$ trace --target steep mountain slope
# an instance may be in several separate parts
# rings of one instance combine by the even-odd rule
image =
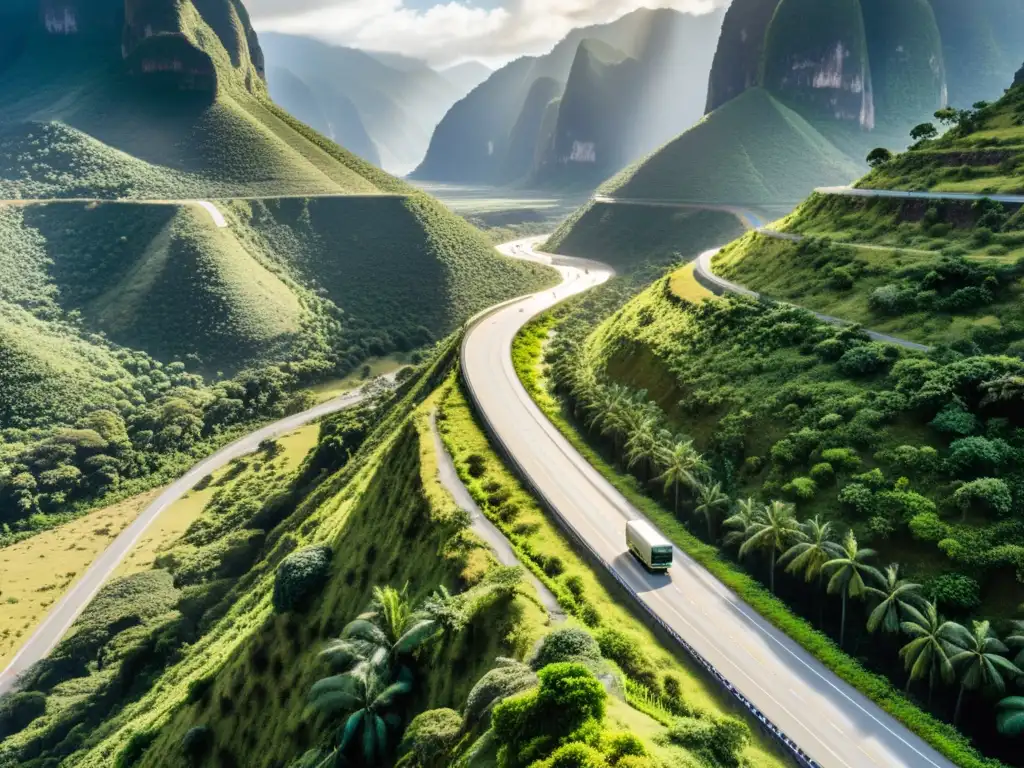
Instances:
[[[0,481],[0,519],[22,535],[49,524],[50,516],[130,482],[145,486],[146,479],[213,448],[225,429],[283,413],[296,388],[352,370],[369,357],[422,347],[449,333],[471,314],[497,301],[546,285],[555,277],[548,269],[499,257],[484,236],[436,202],[338,146],[269,102],[262,78],[262,54],[242,8],[232,0],[140,3],[70,3],[53,19],[49,0],[39,0],[44,13],[20,16],[21,53],[0,75],[0,239]],[[97,408],[106,411],[132,441],[96,458],[98,441],[54,449],[66,429],[88,424]]]
[[[438,72],[457,89],[460,99],[484,82],[494,71],[481,62],[473,60],[442,69]]]
[[[324,112],[336,101],[348,101],[354,105],[367,132],[377,147],[386,170],[401,175],[412,169],[424,157],[431,132],[447,111],[465,92],[420,61],[403,57],[387,56],[324,43],[311,38],[275,33],[261,35],[262,46],[271,65],[285,66],[309,87]],[[279,99],[272,77],[269,81],[271,98]],[[344,146],[358,153],[356,148],[340,142]]]
[[[380,152],[369,135],[358,111],[350,99],[342,93],[333,93],[331,98],[324,100],[317,93],[323,93],[322,87],[315,91],[310,85],[286,68],[272,65],[267,70],[268,88],[275,102],[285,110],[326,137],[375,165],[380,165]]]
[[[427,156],[412,176],[426,180],[481,183],[504,183],[525,178],[534,183],[565,183],[574,180],[571,172],[564,178],[553,169],[564,169],[572,154],[573,142],[594,143],[584,132],[596,127],[570,112],[560,118],[562,135],[549,145],[550,133],[537,133],[540,142],[533,156],[541,156],[545,170],[530,177],[531,168],[520,164],[530,153],[522,150],[523,124],[536,125],[539,112],[534,84],[544,77],[557,82],[560,96],[567,87],[582,89],[578,95],[567,93],[558,108],[560,113],[566,103],[592,103],[597,99],[606,99],[599,120],[624,122],[623,115],[633,109],[631,130],[621,127],[606,134],[609,144],[600,155],[602,168],[589,168],[585,177],[598,180],[692,123],[700,114],[706,94],[706,75],[713,53],[711,44],[721,24],[722,12],[693,16],[672,11],[640,9],[608,24],[573,30],[546,56],[519,59],[502,68],[451,109],[436,129]],[[589,41],[588,60],[596,43],[620,52],[610,58],[632,58],[644,63],[635,72],[612,74],[610,68],[603,76],[586,75],[589,66],[580,59],[582,42]],[[594,91],[596,82],[606,80],[607,92]],[[514,134],[517,143],[514,156],[509,153]],[[576,157],[590,157],[586,150]]]
[[[687,202],[759,205],[795,203],[817,185],[845,183],[857,175],[857,166],[840,152],[805,120],[764,90],[755,88],[734,99],[651,156],[619,174],[599,189],[599,194],[628,199],[663,199]]]
[[[706,111],[711,112],[746,90],[760,84],[766,33],[775,11],[781,0],[733,0],[724,18],[722,30],[711,71]]]

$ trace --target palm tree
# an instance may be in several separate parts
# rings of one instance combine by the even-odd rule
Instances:
[[[387,677],[371,664],[361,663],[347,673],[321,679],[314,684],[310,693],[311,706],[318,711],[326,714],[347,713],[347,717],[336,733],[337,745],[332,755],[335,763],[357,743],[361,743],[363,762],[368,766],[383,764],[390,749],[389,736],[402,726],[402,717],[392,710],[396,702],[412,690],[412,674],[404,668],[395,682],[389,684]]]
[[[839,555],[823,565],[823,572],[830,577],[827,589],[828,594],[840,593],[842,597],[842,607],[840,641],[840,648],[844,646],[847,605],[848,597],[861,598],[868,592],[865,577],[881,581],[882,577],[877,569],[866,562],[875,556],[875,551],[870,549],[860,549],[853,531],[848,531]]]
[[[751,551],[766,550],[769,554],[769,576],[770,590],[774,594],[775,580],[775,566],[778,553],[786,551],[795,543],[802,540],[805,536],[795,515],[793,506],[779,501],[774,501],[761,508],[754,516],[746,532],[746,539],[738,552],[741,558]]]
[[[869,616],[867,624],[868,631],[874,633],[880,626],[886,634],[899,632],[908,605],[920,605],[922,601],[920,593],[921,585],[903,580],[899,578],[899,565],[893,564],[887,568],[881,582],[881,588],[868,587],[868,594],[880,600]]]
[[[957,624],[940,620],[935,602],[926,601],[920,609],[913,605],[907,605],[905,609],[908,618],[900,624],[903,632],[913,638],[898,652],[909,674],[905,690],[909,691],[912,682],[928,677],[928,703],[930,707],[936,681],[941,680],[949,685],[955,678],[955,672],[950,659],[950,638],[955,635]]]
[[[645,408],[638,416],[631,426],[625,445],[627,464],[627,469],[632,469],[638,465],[644,469],[641,479],[646,480],[648,476],[647,468],[655,452],[657,444],[656,439],[657,428],[659,421],[656,415]]]
[[[954,727],[958,724],[964,694],[966,690],[990,689],[1001,695],[1005,690],[1005,676],[1016,677],[1024,674],[1017,666],[1003,655],[1008,652],[1007,646],[995,636],[988,621],[974,621],[972,632],[959,625],[951,635],[950,640],[954,652],[950,660],[958,674],[961,683],[953,719]]]
[[[748,532],[755,518],[759,513],[762,505],[753,498],[748,498],[737,502],[735,510],[732,515],[724,520],[723,526],[730,529],[730,533],[726,534],[723,541],[724,545],[728,546],[741,545],[746,540]]]
[[[842,551],[834,538],[832,523],[823,521],[819,515],[802,523],[803,540],[797,542],[784,552],[779,560],[779,564],[788,563],[785,570],[792,575],[802,574],[808,583],[822,578],[822,570],[825,563],[837,556]]]
[[[722,491],[720,482],[699,486],[697,504],[694,510],[694,514],[704,518],[706,522],[709,542],[714,542],[714,524],[718,517],[728,509],[731,500],[729,496]]]
[[[400,591],[389,586],[384,588],[375,587],[370,610],[360,615],[346,626],[341,636],[326,647],[321,654],[335,669],[345,669],[365,660],[376,668],[389,668],[397,658],[411,654],[437,635],[440,628],[436,619],[418,612],[413,612],[407,597],[407,586]]]
[[[997,729],[1001,734],[1009,736],[1017,736],[1024,732],[1024,697],[1007,697],[997,704]]]
[[[1017,649],[1017,654],[1013,660],[1016,665],[1024,670],[1024,621],[1016,620],[1011,623],[1010,633],[1004,640],[1005,644],[1011,649]]]
[[[670,445],[661,447],[659,454],[659,460],[664,469],[663,473],[655,479],[664,483],[664,489],[666,493],[674,486],[674,511],[678,516],[680,491],[680,487],[694,488],[698,486],[700,477],[707,471],[707,465],[700,453],[694,448],[692,440],[678,439]]]

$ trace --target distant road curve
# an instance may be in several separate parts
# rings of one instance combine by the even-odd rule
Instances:
[[[815,189],[818,194],[857,197],[871,197],[912,199],[970,201],[991,200],[997,202],[1014,205],[1024,205],[1024,195],[1000,194],[985,194],[967,193],[888,190],[841,186],[839,187],[823,187]]]
[[[729,293],[757,299],[762,298],[759,293],[717,275],[712,271],[712,259],[720,250],[714,249],[702,253],[697,259],[694,268],[694,276],[705,288],[719,295]],[[897,337],[869,330],[864,330],[872,340],[896,345],[911,350],[928,352],[931,347]],[[852,325],[848,321],[808,309],[820,320],[831,325],[840,326]],[[781,238],[788,240],[800,238],[796,234]],[[763,234],[769,234],[764,230],[758,230]],[[788,233],[773,233],[777,235],[784,235]]]
[[[93,562],[82,577],[57,602],[0,675],[0,696],[11,690],[22,673],[46,656],[60,640],[78,616],[150,526],[165,509],[177,501],[203,478],[241,456],[255,452],[262,441],[283,435],[323,416],[354,406],[365,398],[364,392],[361,388],[270,424],[226,446],[194,466],[184,475],[170,485],[117,536],[114,540]],[[385,378],[393,380],[394,373]]]
[[[803,750],[802,765],[847,768],[953,768],[953,764],[866,697],[839,678],[793,640],[774,627],[678,548],[675,565],[668,575],[648,574],[625,549],[625,522],[644,516],[580,455],[539,409],[518,379],[511,360],[511,345],[518,331],[529,320],[560,301],[609,279],[611,269],[596,263],[555,256],[552,263],[563,275],[562,285],[503,306],[479,318],[469,329],[462,344],[462,370],[469,394],[489,433],[526,483],[584,549],[626,589],[641,606],[684,646],[698,654],[727,684]],[[504,252],[518,255],[533,245],[520,242]]]

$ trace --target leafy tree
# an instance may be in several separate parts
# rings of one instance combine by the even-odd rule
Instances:
[[[1001,734],[1009,736],[1018,736],[1024,732],[1024,697],[1007,697],[1000,701],[997,707],[997,729]]]
[[[774,594],[775,580],[775,567],[777,555],[788,550],[791,545],[804,539],[805,535],[796,519],[792,505],[773,500],[770,504],[761,508],[753,518],[746,532],[746,538],[739,552],[741,558],[750,552],[758,550],[767,551],[769,558],[769,577],[770,589]]]
[[[691,489],[697,488],[701,479],[707,472],[707,465],[703,458],[694,447],[692,440],[679,439],[667,447],[662,447],[658,454],[658,461],[663,469],[662,473],[657,479],[664,483],[664,488],[667,493],[670,488],[674,488],[674,510],[677,516],[679,511],[680,488],[685,487]]]
[[[873,633],[880,628],[887,633],[895,633],[899,631],[907,613],[907,607],[913,605],[922,605],[923,599],[919,593],[922,585],[899,579],[899,565],[893,564],[886,569],[879,587],[868,587],[868,594],[879,602],[870,613],[867,624],[868,631]]]
[[[959,116],[958,112],[955,108],[947,106],[935,112],[934,117],[944,126],[948,128],[956,125],[959,120]]]
[[[901,630],[912,638],[899,652],[909,675],[906,687],[907,691],[913,681],[927,678],[929,691],[928,700],[929,705],[937,681],[952,683],[955,678],[955,671],[951,661],[950,640],[956,633],[956,628],[960,625],[940,619],[935,602],[926,602],[921,609],[912,605],[906,605],[907,620],[901,623]]]
[[[988,621],[974,621],[972,632],[957,624],[952,628],[949,641],[954,651],[950,659],[961,683],[953,719],[954,727],[959,721],[965,690],[990,690],[1001,695],[1005,690],[1005,678],[1024,674],[1017,666],[1003,655],[1010,649],[996,637]]]
[[[395,682],[390,683],[377,667],[364,661],[345,674],[323,678],[314,684],[310,693],[310,705],[319,712],[330,715],[341,713],[348,715],[335,734],[336,747],[333,753],[335,758],[347,754],[359,746],[364,763],[370,767],[383,762],[391,750],[394,736],[402,721],[401,716],[394,710],[401,698],[409,694],[413,687],[411,672],[403,668]]]
[[[955,491],[952,498],[954,503],[961,511],[964,522],[968,513],[973,510],[1003,516],[1009,515],[1013,509],[1013,500],[1011,491],[1005,481],[997,478],[980,478],[963,485]]]
[[[866,161],[870,167],[875,168],[881,167],[892,160],[893,155],[891,151],[885,148],[880,147],[872,150],[867,156]]]
[[[572,661],[581,663],[596,662],[600,660],[602,656],[599,645],[592,635],[584,629],[573,627],[564,627],[555,630],[546,636],[531,663],[532,669],[539,670],[553,663],[566,662]]]
[[[712,484],[701,485],[698,490],[697,503],[694,509],[695,515],[702,517],[706,523],[709,541],[714,542],[714,524],[723,513],[728,510],[731,501],[729,496],[723,492],[720,483],[716,482]]]
[[[873,579],[881,582],[882,578],[878,570],[866,562],[876,555],[874,550],[860,548],[853,531],[848,531],[842,545],[842,554],[824,564],[823,569],[826,575],[830,577],[827,589],[829,594],[840,594],[842,598],[842,608],[840,638],[840,647],[844,646],[847,606],[848,598],[861,599],[868,593],[867,580]]]
[[[910,133],[911,138],[916,142],[933,139],[939,134],[933,123],[923,123],[914,127]]]
[[[309,595],[321,587],[329,576],[332,553],[330,546],[318,545],[299,550],[288,555],[281,563],[276,574],[273,596],[275,611],[284,612],[291,610],[298,605]]]

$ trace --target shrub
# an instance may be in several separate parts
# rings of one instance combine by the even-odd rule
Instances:
[[[873,490],[877,490],[881,488],[885,485],[885,478],[880,469],[874,468],[868,472],[853,476],[852,480]]]
[[[953,573],[941,575],[932,579],[924,585],[923,591],[928,598],[946,606],[970,611],[980,605],[980,585],[976,580],[966,575]]]
[[[950,452],[946,459],[946,465],[951,474],[958,477],[976,477],[982,474],[991,474],[999,471],[1014,455],[1013,449],[1003,440],[975,436],[962,438],[953,442],[950,447]]]
[[[643,757],[627,755],[622,758],[615,764],[615,768],[660,768],[664,764],[653,757],[647,756]]]
[[[548,759],[534,763],[532,768],[608,768],[608,762],[598,749],[583,743],[575,742],[559,747]]]
[[[139,762],[151,744],[155,741],[159,734],[157,730],[134,732],[127,743],[117,755],[115,762],[115,768],[130,768]]]
[[[420,768],[446,765],[449,752],[458,740],[464,720],[460,714],[452,709],[442,708],[424,712],[416,716],[407,726],[400,748],[400,753],[414,756]]]
[[[727,766],[741,766],[741,754],[750,739],[750,732],[746,724],[732,717],[724,717],[716,719],[700,719],[689,717],[679,719],[669,730],[668,739],[698,754],[711,763]]]
[[[567,627],[557,629],[546,636],[531,663],[533,669],[540,670],[551,664],[570,661],[591,662],[599,661],[602,657],[600,647],[592,635],[584,629]]]
[[[875,508],[875,496],[871,489],[859,483],[852,483],[843,487],[838,496],[838,500],[842,503],[852,508],[860,515],[865,516],[871,514]]]
[[[9,694],[0,699],[0,740],[21,731],[33,721],[44,714],[46,709],[46,697],[43,693],[36,691],[28,691]]]
[[[597,636],[597,642],[602,656],[616,663],[626,676],[642,684],[654,692],[660,691],[658,675],[655,665],[640,649],[637,642],[619,630],[610,628],[601,631]]]
[[[994,514],[1000,516],[1009,515],[1013,509],[1013,500],[1011,492],[1008,486],[1003,480],[992,478],[982,478],[965,484],[955,491],[952,498],[953,502],[964,514],[974,511],[984,514]]]
[[[836,413],[829,413],[819,419],[817,427],[822,430],[832,430],[842,425],[844,421],[844,417],[840,414]]]
[[[817,492],[817,487],[814,481],[808,477],[796,477],[789,483],[784,486],[783,490],[798,500],[805,501],[812,500]]]
[[[970,435],[978,431],[979,427],[978,419],[963,407],[959,402],[947,404],[929,424],[934,429],[943,433],[965,436]]]
[[[585,588],[583,578],[576,574],[566,577],[564,584],[566,588],[575,599],[580,600],[584,595]]]
[[[306,598],[319,589],[326,581],[330,573],[332,553],[330,546],[318,545],[293,552],[282,561],[276,573],[273,596],[273,603],[276,612],[281,613],[293,610],[300,606]]]
[[[606,735],[604,750],[607,757],[613,764],[618,765],[622,758],[628,756],[643,757],[648,755],[648,751],[640,738],[631,732],[618,732]]]
[[[915,515],[910,521],[909,526],[911,533],[915,539],[928,542],[937,542],[943,539],[947,535],[948,527],[939,517],[935,512],[926,512]]]
[[[900,315],[915,308],[916,302],[915,290],[909,287],[891,284],[875,289],[868,298],[869,307],[877,313],[889,315]]]
[[[822,460],[830,464],[838,471],[851,472],[860,468],[861,464],[861,460],[854,449],[842,447],[843,448],[833,448],[824,450],[821,455]]]
[[[810,478],[816,483],[820,485],[828,485],[835,481],[835,472],[831,464],[827,462],[823,462],[814,465],[810,471]]]
[[[844,353],[837,363],[839,369],[843,374],[851,377],[872,375],[885,369],[899,357],[899,349],[891,345],[873,342],[853,347]]]
[[[551,578],[555,578],[563,573],[565,569],[564,563],[560,557],[556,556],[553,556],[546,559],[543,568],[545,574]]]
[[[187,731],[181,742],[181,749],[186,761],[190,765],[198,765],[209,752],[213,745],[213,733],[210,728],[204,725],[199,725],[191,728]]]
[[[480,678],[471,690],[466,701],[464,718],[467,729],[474,727],[479,720],[487,714],[492,706],[507,698],[527,690],[537,685],[538,679],[529,666],[517,662],[492,669]]]

